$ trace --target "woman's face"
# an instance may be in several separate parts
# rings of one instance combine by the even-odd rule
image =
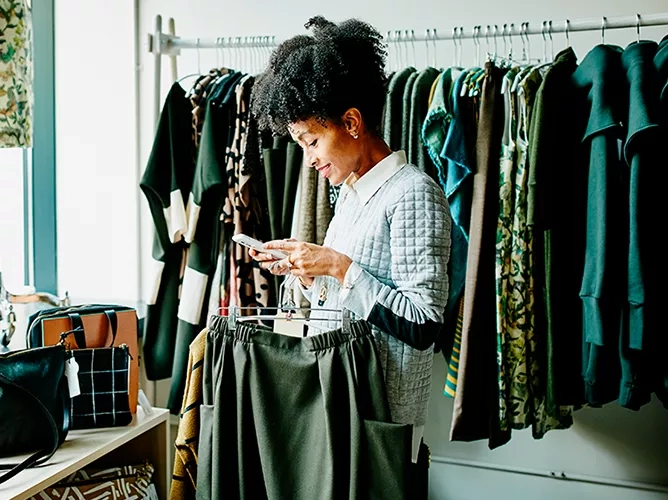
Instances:
[[[338,185],[344,182],[350,174],[358,168],[360,156],[357,142],[343,123],[339,124],[330,120],[326,121],[324,125],[314,118],[310,118],[307,120],[295,122],[288,128],[292,137],[303,149],[305,165],[316,168],[321,175],[329,180],[331,184]]]

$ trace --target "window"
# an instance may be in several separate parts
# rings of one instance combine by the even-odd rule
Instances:
[[[3,276],[4,283],[8,290],[14,292],[29,283],[26,277],[26,244],[25,240],[26,232],[25,202],[24,175],[24,150],[16,148],[0,148],[0,186],[2,186],[2,196],[0,196],[0,270]]]

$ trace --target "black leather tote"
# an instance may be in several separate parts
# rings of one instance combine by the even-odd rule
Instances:
[[[70,423],[69,408],[69,391],[65,372],[67,357],[66,348],[62,345],[29,349],[0,354],[0,457],[6,457],[31,453],[22,463],[10,464],[0,464],[0,469],[11,469],[0,477],[0,483],[7,481],[26,468],[42,464],[51,458],[60,445],[64,442],[68,432]]]

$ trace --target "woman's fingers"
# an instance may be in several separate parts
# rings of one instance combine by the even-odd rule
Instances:
[[[251,249],[249,253],[249,254],[254,260],[262,262],[267,261],[278,261],[279,259],[272,255],[267,253],[260,253],[256,251]]]

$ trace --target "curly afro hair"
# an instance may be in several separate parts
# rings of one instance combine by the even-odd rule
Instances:
[[[324,124],[326,120],[338,121],[349,108],[358,108],[369,131],[379,133],[387,86],[385,67],[387,53],[381,34],[367,23],[352,18],[337,25],[321,16],[310,18],[305,27],[312,30],[313,35],[298,35],[282,43],[273,53],[266,71],[257,78],[251,97],[251,110],[261,129],[269,129],[278,135],[285,135],[289,124],[314,117]]]

